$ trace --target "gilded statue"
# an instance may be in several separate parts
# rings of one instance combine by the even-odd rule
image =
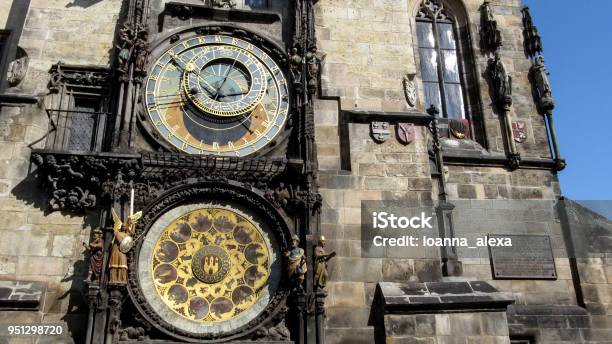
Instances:
[[[114,235],[109,264],[110,276],[108,281],[112,284],[123,285],[127,284],[127,254],[133,246],[134,242],[133,236],[135,233],[135,228],[138,221],[142,216],[142,212],[138,212],[129,216],[125,224],[121,219],[114,209],[111,209],[114,223],[113,229]]]
[[[324,236],[321,236],[316,247],[315,246],[314,253],[315,267],[314,284],[316,288],[324,289],[326,285],[328,276],[328,267],[327,262],[331,259],[336,256],[335,252],[329,253],[331,254],[326,254],[325,248],[326,244],[326,240]]]
[[[288,257],[288,275],[291,281],[293,281],[296,285],[301,286],[306,274],[307,270],[306,258],[303,249],[299,247],[300,240],[297,235],[292,235],[292,248],[284,254]]]

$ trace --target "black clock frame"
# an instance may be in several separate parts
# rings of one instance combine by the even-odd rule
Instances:
[[[222,202],[226,201],[248,207],[256,216],[265,221],[275,235],[282,253],[290,247],[291,233],[282,215],[264,196],[263,192],[238,182],[223,183],[219,182],[200,182],[191,184],[186,184],[170,189],[154,201],[143,210],[144,216],[137,227],[135,237],[140,237],[145,235],[158,218],[168,211],[182,205],[212,200]],[[271,298],[264,311],[245,325],[225,335],[221,335],[213,333],[205,334],[196,334],[185,331],[169,324],[154,311],[144,297],[142,291],[138,277],[137,261],[143,241],[139,241],[138,245],[128,255],[128,282],[127,289],[135,307],[142,316],[159,331],[171,337],[188,342],[213,343],[222,340],[231,340],[249,337],[262,326],[272,320],[283,307],[290,292],[284,273],[279,288]]]
[[[150,44],[150,52],[147,69],[151,69],[153,64],[165,52],[178,42],[202,35],[224,35],[238,38],[257,46],[277,62],[288,81],[289,99],[289,114],[284,127],[271,142],[261,149],[243,158],[253,158],[265,156],[280,146],[288,146],[292,132],[293,110],[295,106],[292,85],[290,81],[289,64],[286,51],[280,43],[260,32],[234,24],[223,23],[223,24],[212,23],[207,25],[193,25],[169,32]],[[154,148],[169,152],[186,154],[162,138],[152,124],[145,108],[145,87],[141,87],[137,109],[138,125],[146,135],[143,135]],[[285,147],[285,151],[289,150]]]

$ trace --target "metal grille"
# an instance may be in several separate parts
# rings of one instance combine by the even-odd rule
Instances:
[[[86,151],[90,151],[94,148],[95,132],[95,128],[97,116],[95,113],[87,112],[74,112],[71,117],[71,125],[68,145],[67,150]]]
[[[106,121],[109,113],[101,112],[88,111],[77,108],[76,110],[57,110],[47,109],[47,113],[50,119],[51,127],[47,142],[47,148],[58,150],[81,151],[85,152],[96,151],[101,151],[104,140]]]

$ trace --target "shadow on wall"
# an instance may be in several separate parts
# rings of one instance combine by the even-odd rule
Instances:
[[[76,7],[87,8],[100,2],[104,0],[74,0],[73,2],[66,5],[66,8]]]
[[[86,335],[87,321],[87,312],[86,297],[82,294],[85,289],[84,280],[87,274],[87,267],[84,261],[80,260],[74,262],[71,273],[70,273],[60,281],[65,282],[71,282],[71,287],[62,295],[58,297],[58,300],[63,300],[67,299],[68,304],[66,313],[61,319],[66,323],[71,336],[74,339],[75,343],[83,343]]]

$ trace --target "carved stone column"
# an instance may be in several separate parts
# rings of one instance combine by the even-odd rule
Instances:
[[[440,112],[433,104],[427,111],[432,118],[429,124],[429,129],[432,135],[432,146],[437,170],[440,174],[438,180],[439,194],[438,196],[439,204],[436,209],[437,219],[440,237],[445,238],[454,238],[452,210],[453,212],[454,206],[447,202],[448,196],[446,190],[446,182],[444,172],[444,164],[443,155],[439,132],[437,116]],[[441,254],[442,271],[445,276],[462,276],[462,265],[458,258],[455,247],[441,247]]]
[[[86,334],[86,344],[91,344],[92,342],[94,316],[98,308],[99,303],[100,289],[99,285],[95,284],[90,284],[88,287],[88,296],[87,294],[89,312],[88,315],[88,326]]]
[[[316,332],[316,344],[325,344],[325,322],[326,318],[325,309],[325,301],[327,296],[327,292],[323,289],[319,288],[315,293],[315,310]]]
[[[498,50],[493,57],[489,59],[487,71],[489,78],[493,102],[502,118],[501,128],[504,134],[504,138],[507,149],[508,163],[510,169],[514,170],[520,168],[521,157],[517,149],[516,144],[513,138],[512,127],[510,116],[513,101],[512,98],[512,78],[507,73],[506,68],[501,58]]]
[[[124,297],[123,287],[117,286],[109,286],[110,292],[108,311],[108,323],[105,344],[113,344],[117,342],[122,323],[120,319]]]

